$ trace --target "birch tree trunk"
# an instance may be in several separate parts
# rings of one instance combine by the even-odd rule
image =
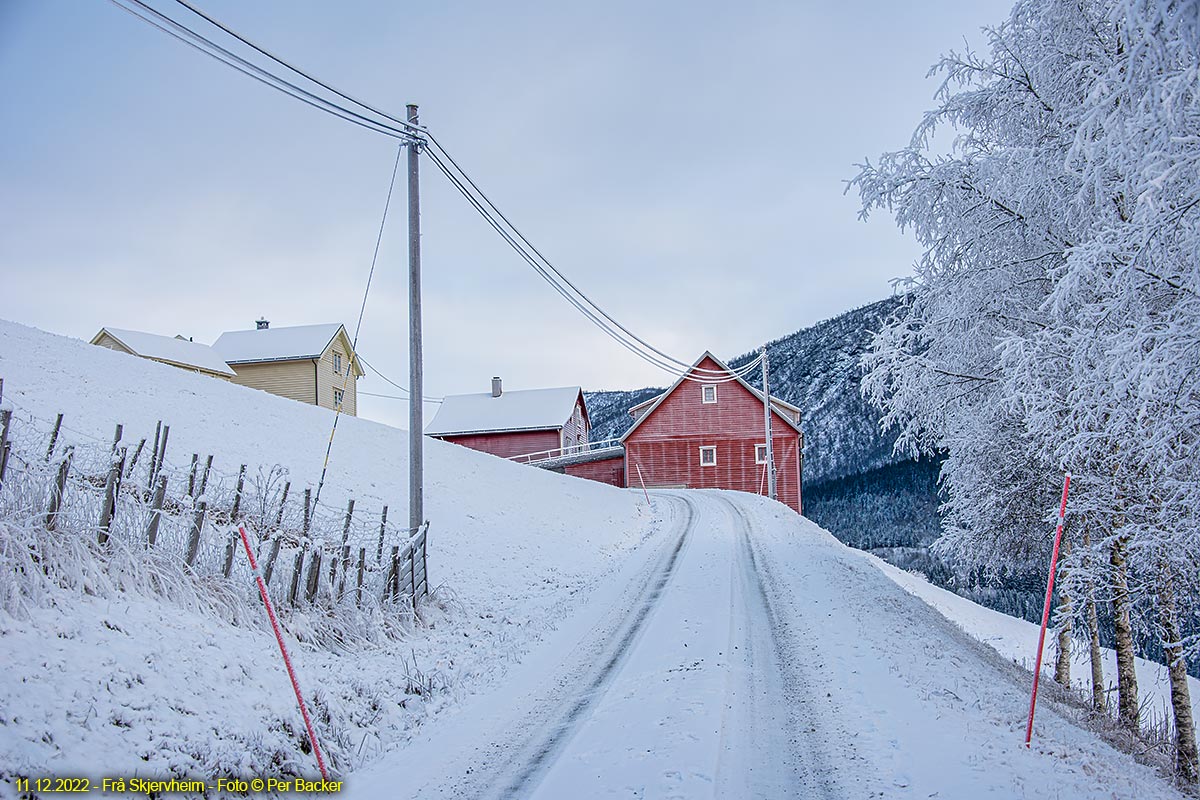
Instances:
[[[1099,713],[1104,713],[1108,710],[1104,683],[1102,654],[1100,642],[1098,616],[1095,599],[1095,582],[1093,576],[1087,579],[1085,607],[1089,639],[1089,653],[1090,659],[1093,709]],[[1083,534],[1083,542],[1085,550],[1089,554],[1087,567],[1091,567],[1090,529],[1085,526]],[[1088,575],[1095,574],[1087,568]]]
[[[1163,648],[1169,671],[1172,707],[1174,720],[1176,753],[1175,765],[1176,775],[1182,783],[1194,786],[1200,777],[1200,762],[1198,758],[1195,728],[1191,705],[1186,662],[1184,658],[1171,572],[1165,564],[1161,571],[1158,592],[1160,618],[1163,630]]]
[[[1127,539],[1120,535],[1113,543],[1110,555],[1110,563],[1112,567],[1114,630],[1118,677],[1118,718],[1120,723],[1136,735],[1140,732],[1140,715],[1135,667],[1135,654],[1131,623],[1126,560]]]
[[[1072,626],[1072,604],[1066,588],[1067,569],[1063,567],[1058,578],[1061,586],[1060,593],[1060,617],[1063,621],[1057,635],[1057,648],[1055,668],[1055,681],[1065,687],[1070,687],[1071,680],[1070,673]],[[1070,552],[1070,546],[1069,541],[1064,539],[1062,543],[1062,556],[1064,561]]]

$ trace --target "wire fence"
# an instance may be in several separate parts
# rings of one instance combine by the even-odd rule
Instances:
[[[120,424],[109,438],[71,428],[60,413],[53,420],[8,402],[0,410],[0,519],[23,520],[49,530],[70,531],[90,538],[99,549],[138,548],[179,559],[192,574],[254,582],[236,527],[245,526],[273,601],[279,606],[313,606],[329,608],[380,604],[412,607],[429,592],[426,558],[427,524],[415,530],[389,522],[387,505],[368,509],[351,498],[343,508],[314,502],[312,488],[293,485],[286,467],[238,465],[234,470],[213,454],[192,453],[178,461],[170,450],[170,426],[159,422],[153,439],[125,440]],[[73,444],[65,443],[64,431],[70,431]]]

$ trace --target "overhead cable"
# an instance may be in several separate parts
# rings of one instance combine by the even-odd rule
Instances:
[[[129,14],[182,42],[192,48],[259,82],[320,110],[377,133],[406,141],[414,139],[411,132],[363,115],[304,89],[232,52],[185,25],[158,11],[141,0],[109,0],[112,4]],[[161,20],[165,25],[155,21],[147,13]],[[124,3],[132,3],[137,7],[129,6]]]

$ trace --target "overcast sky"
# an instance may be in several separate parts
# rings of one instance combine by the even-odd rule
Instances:
[[[228,25],[331,83],[402,116],[405,103],[419,103],[422,120],[518,227],[584,291],[639,336],[686,362],[708,349],[726,358],[890,293],[889,278],[909,274],[919,250],[885,215],[859,222],[857,197],[842,192],[858,161],[904,146],[938,86],[925,72],[943,51],[982,41],[979,28],[1002,20],[1010,3],[946,0],[905,3],[687,2],[532,3],[249,0],[196,0]],[[102,0],[0,0],[0,317],[87,340],[105,325],[212,341],[224,330],[247,328],[262,314],[276,326],[340,321],[353,333],[396,149],[393,141],[317,112],[204,57]],[[425,161],[422,182],[426,394],[486,391],[494,374],[510,389],[579,384],[588,389],[631,388],[670,381],[601,334],[535,276]],[[360,338],[360,352],[387,376],[407,383],[407,245],[404,183],[400,177]],[[360,414],[404,426],[404,403],[362,396]],[[169,0],[152,0],[155,7],[192,22],[185,9]],[[359,390],[395,394],[382,380],[368,376]]]

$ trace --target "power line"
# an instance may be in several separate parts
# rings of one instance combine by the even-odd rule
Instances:
[[[358,390],[358,394],[362,395],[395,400],[408,401],[412,398],[408,396],[368,392],[363,390]]]
[[[176,0],[177,3],[221,30],[294,73],[346,100],[402,126],[407,131],[424,131],[420,126],[394,116],[362,101],[317,78],[262,47],[196,7],[185,0]]]
[[[411,391],[406,387],[390,379],[376,368],[360,355],[359,360],[373,372],[378,377],[395,388],[411,396]],[[435,397],[423,396],[422,400],[426,402],[439,403],[444,401],[445,397]]]
[[[141,0],[109,0],[113,5],[192,48],[261,83],[320,110],[377,133],[407,141],[413,139],[413,134],[361,114],[308,91],[241,57],[185,25],[158,11]],[[122,3],[132,3],[165,23],[167,27],[135,9]]]
[[[681,375],[692,381],[702,380],[711,375],[712,379],[704,382],[723,382],[736,379],[728,372],[697,367],[672,359],[671,361],[682,365],[682,369],[667,362],[665,356],[661,358],[653,354],[662,352],[653,347],[647,352],[621,335],[613,326],[628,331],[617,323],[611,325],[605,321],[613,319],[593,304],[603,319],[577,298],[564,286],[552,277],[542,265],[517,241],[467,188],[463,183],[441,160],[434,151],[428,150],[427,155],[452,184],[500,236],[504,241],[565,299],[608,336],[643,360],[677,377]],[[757,364],[757,360],[733,371],[739,378],[750,373]],[[631,335],[635,341],[642,342],[639,338]]]
[[[543,279],[591,322],[633,354],[664,371],[694,381],[723,382],[747,375],[758,362],[752,362],[731,373],[690,365],[669,355],[635,334],[584,293],[553,264],[503,213],[437,139],[425,128],[394,116],[343,91],[290,63],[184,0],[175,0],[178,4],[248,47],[304,79],[367,111],[401,127],[362,114],[310,91],[234,53],[188,26],[155,9],[141,0],[109,0],[116,6],[198,51],[272,88],[322,111],[370,130],[411,143],[425,143],[419,134],[424,134],[453,170],[431,148],[426,151],[432,161],[485,220]],[[171,28],[158,23],[145,13],[153,15]],[[146,14],[122,3],[133,3]],[[356,327],[355,344],[359,335]]]
[[[494,212],[539,261],[577,296],[612,325],[645,349],[678,368],[691,369],[689,364],[670,356],[639,337],[606,312],[586,295],[545,257],[530,241],[500,210],[477,185],[440,142],[432,132],[425,132],[432,146],[440,151],[478,196],[483,203]],[[704,369],[695,371],[710,373],[720,372]],[[462,192],[465,188],[460,182],[455,181]],[[538,272],[545,278],[550,279],[540,268]],[[449,176],[443,165],[442,171]]]

